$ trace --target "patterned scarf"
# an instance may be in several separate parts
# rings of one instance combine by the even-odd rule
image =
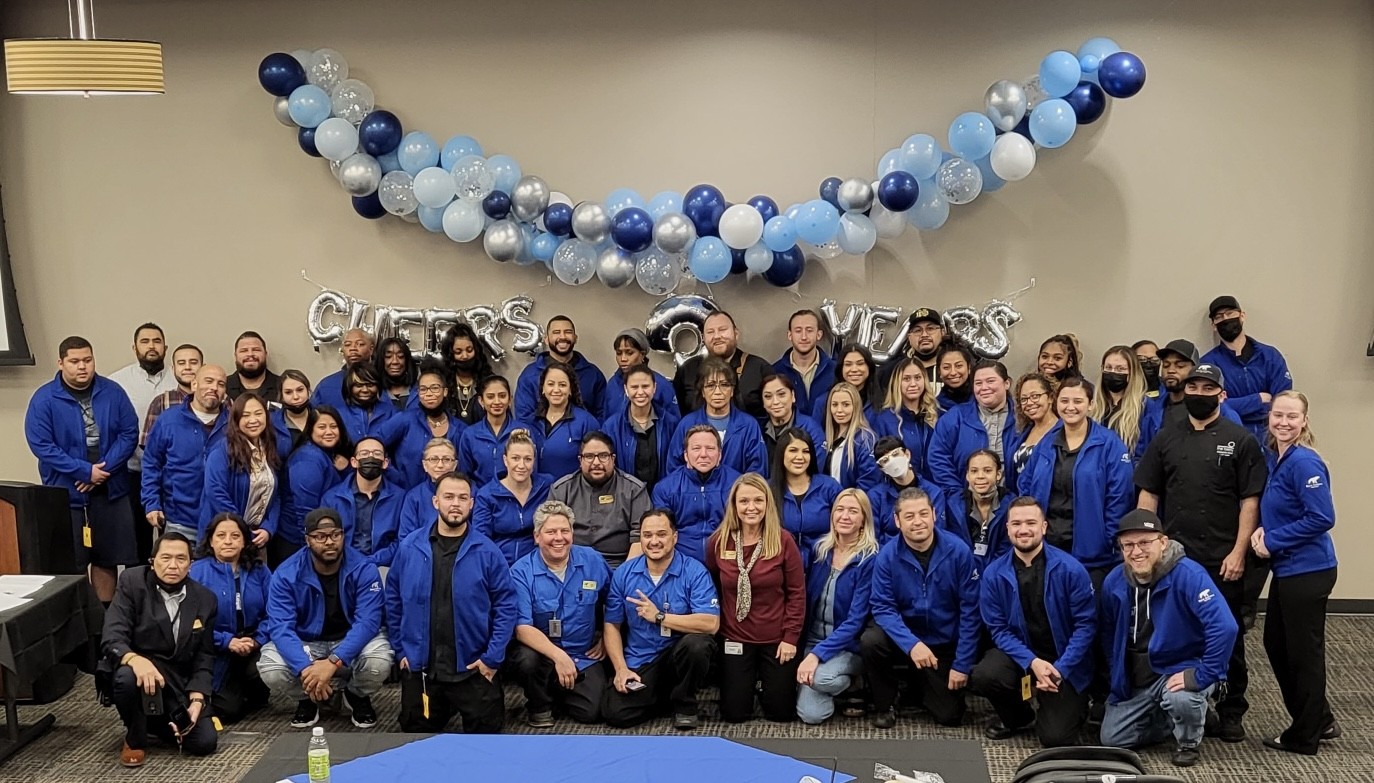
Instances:
[[[744,559],[743,545],[739,532],[732,535],[735,548],[736,563],[738,568],[737,591],[737,597],[735,613],[737,621],[743,621],[750,613],[752,598],[752,590],[749,575],[755,565],[759,559],[764,548],[762,539],[760,539],[746,566]]]

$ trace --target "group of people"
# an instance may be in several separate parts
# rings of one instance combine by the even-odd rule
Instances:
[[[610,377],[579,352],[571,318],[550,319],[546,349],[511,382],[493,371],[477,336],[463,323],[446,334],[439,359],[416,360],[403,341],[347,332],[341,370],[314,384],[300,371],[270,372],[263,337],[247,331],[236,342],[232,375],[187,344],[168,352],[161,328],[147,323],[134,332],[135,364],[103,378],[83,337],[60,343],[57,376],[33,395],[25,427],[44,482],[69,491],[74,546],[108,612],[103,645],[108,692],[128,728],[122,763],[141,765],[150,731],[194,754],[214,751],[212,722],[232,723],[282,692],[298,700],[292,727],[314,726],[323,706],[346,706],[356,727],[376,725],[372,697],[391,679],[400,679],[402,731],[442,732],[456,714],[465,732],[499,732],[505,720],[504,680],[523,688],[529,726],[551,728],[555,716],[625,728],[666,713],[682,731],[698,726],[698,691],[717,684],[721,719],[824,722],[838,710],[892,728],[900,706],[921,706],[938,724],[960,724],[969,691],[989,699],[998,717],[984,731],[994,741],[1032,730],[1044,745],[1075,744],[1088,723],[1105,744],[1135,747],[1173,739],[1175,764],[1196,764],[1203,735],[1242,742],[1248,682],[1244,637],[1271,569],[1264,642],[1292,723],[1264,745],[1308,755],[1341,733],[1325,696],[1324,610],[1336,577],[1330,480],[1280,352],[1248,336],[1239,302],[1223,295],[1208,307],[1220,344],[1202,357],[1188,340],[1110,347],[1092,374],[1071,334],[1046,339],[1033,370],[1018,378],[950,336],[937,309],[919,308],[909,317],[907,351],[881,366],[858,344],[827,354],[820,316],[802,309],[787,320],[788,351],[772,364],[742,349],[733,317],[718,310],[702,326],[705,354],[682,364],[671,381],[648,367],[649,342],[637,328],[616,335]]]

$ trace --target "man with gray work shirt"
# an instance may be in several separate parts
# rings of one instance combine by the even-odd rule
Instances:
[[[603,432],[593,430],[582,437],[579,454],[579,471],[556,481],[550,489],[549,499],[564,502],[573,509],[575,521],[573,532],[575,545],[593,547],[602,555],[613,570],[626,560],[640,555],[639,534],[639,520],[650,507],[650,497],[645,484],[632,475],[617,469],[613,440]]]

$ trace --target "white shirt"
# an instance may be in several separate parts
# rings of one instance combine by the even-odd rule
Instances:
[[[133,406],[140,431],[152,401],[161,394],[179,387],[172,371],[166,367],[156,375],[150,375],[136,362],[120,369],[107,377],[118,384],[125,392]],[[140,441],[128,463],[129,470],[140,473],[143,450],[143,445]]]
[[[163,600],[165,608],[169,618],[174,639],[177,635],[180,607],[187,594],[186,587],[184,581],[179,590],[170,593],[159,588],[155,588]]]

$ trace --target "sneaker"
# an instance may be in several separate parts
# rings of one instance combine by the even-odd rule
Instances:
[[[1180,746],[1174,750],[1171,760],[1174,766],[1183,767],[1190,767],[1196,765],[1200,759],[1200,755],[1198,747],[1193,747],[1189,748]]]
[[[554,727],[555,723],[551,710],[543,710],[541,711],[528,712],[526,721],[528,726],[532,728],[545,729]]]
[[[1007,727],[1002,721],[996,720],[985,728],[984,734],[987,739],[995,741],[1005,740],[1025,732],[1031,728],[1033,722],[1024,726],[1016,728]]]
[[[319,720],[320,715],[318,704],[312,700],[308,699],[304,699],[298,702],[298,706],[291,720],[290,725],[293,728],[301,729],[313,727]]]
[[[896,716],[895,709],[889,708],[889,709],[877,711],[873,716],[871,722],[872,727],[878,729],[892,729],[896,724]]]
[[[679,730],[686,731],[695,730],[698,726],[698,717],[695,713],[689,714],[682,714],[680,713],[675,715],[673,722],[674,728]]]
[[[377,724],[377,714],[369,697],[355,695],[349,691],[345,691],[344,697],[351,711],[351,721],[355,727],[362,729],[371,729]]]
[[[1217,735],[1217,737],[1223,741],[1230,743],[1237,743],[1246,740],[1246,732],[1244,727],[1243,720],[1240,716],[1228,716],[1222,717]]]

